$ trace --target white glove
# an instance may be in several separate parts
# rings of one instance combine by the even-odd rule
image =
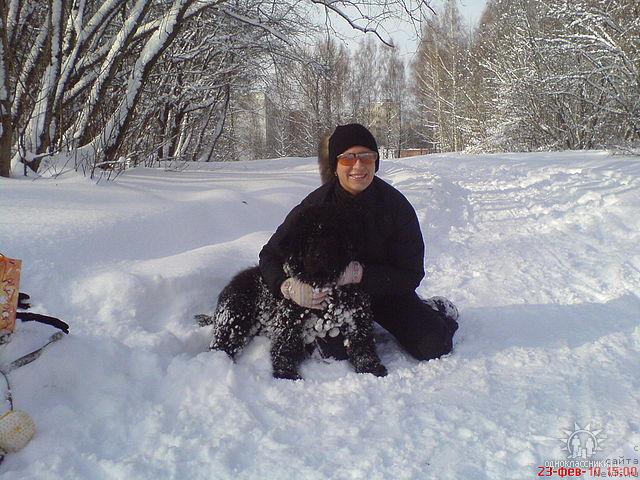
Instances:
[[[344,271],[339,278],[337,282],[337,286],[341,286],[349,284],[356,284],[361,282],[363,274],[363,267],[360,263],[356,261],[351,261],[347,266]]]
[[[294,278],[287,278],[281,285],[281,291],[284,297],[291,300],[300,306],[305,308],[316,309],[321,309],[324,305],[328,292],[316,290],[312,286]]]

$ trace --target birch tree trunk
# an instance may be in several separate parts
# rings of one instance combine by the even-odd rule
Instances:
[[[54,101],[57,81],[61,70],[61,39],[62,32],[61,28],[62,12],[64,5],[63,0],[49,0],[49,14],[47,20],[47,29],[50,33],[49,35],[48,50],[49,56],[47,65],[41,79],[39,91],[37,93],[32,115],[24,133],[25,147],[27,151],[35,153],[35,158],[25,159],[33,170],[37,171],[40,161],[38,154],[45,152],[49,147],[55,135],[52,122]]]
[[[99,74],[93,83],[88,99],[78,116],[77,120],[72,128],[75,138],[71,145],[77,148],[77,146],[86,144],[91,139],[87,129],[90,119],[94,116],[108,86],[122,60],[122,52],[135,33],[151,4],[148,0],[137,0],[129,12],[128,18],[114,39],[112,47],[103,62],[99,70]],[[164,40],[165,44],[162,48],[165,48],[171,37]]]
[[[11,167],[11,148],[13,132],[11,117],[11,106],[9,88],[8,82],[9,76],[8,66],[6,61],[9,57],[5,53],[8,47],[6,14],[7,10],[6,0],[0,0],[0,176],[5,177],[10,177]]]
[[[148,78],[148,73],[157,61],[159,57],[168,46],[178,32],[178,27],[187,9],[196,0],[175,0],[171,8],[163,17],[158,28],[145,44],[134,66],[126,87],[124,98],[105,126],[99,134],[93,138],[89,144],[92,151],[97,152],[98,156],[107,162],[114,160],[114,156],[123,139],[125,132],[145,83]]]

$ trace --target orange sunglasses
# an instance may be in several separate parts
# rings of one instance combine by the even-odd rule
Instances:
[[[344,153],[337,156],[337,159],[340,164],[341,165],[349,167],[354,166],[358,160],[359,160],[365,164],[372,165],[378,158],[378,153],[374,152],[363,152],[361,153]]]

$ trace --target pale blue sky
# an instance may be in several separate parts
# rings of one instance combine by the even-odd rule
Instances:
[[[411,25],[387,22],[386,27],[387,31],[401,51],[404,58],[408,60],[412,57],[415,52],[417,43],[417,36]],[[459,8],[462,16],[468,23],[475,24],[479,19],[486,2],[486,0],[458,0],[459,4]],[[337,22],[333,25],[345,36],[345,43],[351,47],[355,47],[359,42],[363,34],[352,30],[345,24],[341,22]],[[431,4],[437,13],[439,0],[432,0]]]
[[[403,56],[410,58],[415,53],[417,42],[416,36],[410,29],[405,27],[392,32],[392,36],[403,53]],[[462,18],[470,24],[475,25],[479,19],[486,2],[486,0],[458,0],[459,8]],[[434,0],[431,2],[435,11],[438,12],[439,0]]]

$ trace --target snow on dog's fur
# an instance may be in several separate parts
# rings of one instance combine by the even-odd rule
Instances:
[[[359,244],[363,239],[359,219],[355,212],[335,205],[318,205],[304,208],[296,219],[290,234],[281,245],[288,256],[284,266],[286,274],[318,288],[329,288],[330,293],[326,308],[319,310],[306,309],[279,295],[275,297],[265,283],[258,267],[249,268],[237,274],[219,295],[216,311],[207,323],[213,323],[214,331],[211,349],[224,351],[233,358],[253,336],[260,334],[272,339],[271,354],[273,375],[278,378],[300,379],[297,368],[305,353],[305,343],[311,343],[317,337],[343,335],[348,357],[357,372],[370,373],[380,376],[386,375],[386,368],[381,364],[375,348],[370,298],[358,285],[335,286],[338,279],[350,261],[358,260]]]

